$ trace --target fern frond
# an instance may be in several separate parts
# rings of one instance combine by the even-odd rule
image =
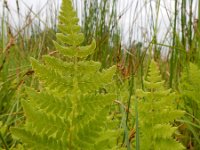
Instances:
[[[185,123],[188,128],[186,128],[186,132],[190,132],[189,133],[194,140],[195,141],[193,147],[194,145],[195,149],[200,149],[199,135],[199,128],[195,128],[198,127],[200,124],[199,120],[200,118],[200,98],[199,100],[200,94],[200,70],[198,66],[194,64],[190,63],[189,66],[182,74],[179,86],[180,94],[183,103],[180,106],[190,115],[186,115],[184,118]],[[191,122],[194,125],[195,126],[191,127]],[[190,139],[189,139],[185,142],[189,142]]]
[[[200,69],[195,65],[191,63],[189,67],[189,71],[185,71],[182,76],[181,78],[181,82],[179,87],[181,91],[183,97],[188,98],[195,102],[195,104],[196,102],[199,108],[200,106],[199,94],[200,86]]]
[[[139,89],[136,92],[137,97],[140,98],[138,112],[139,110],[139,122],[141,134],[140,133],[141,139],[140,137],[141,145],[141,150],[148,150],[152,149],[159,150],[174,149],[179,150],[184,148],[181,144],[174,139],[172,137],[177,127],[173,127],[169,124],[174,121],[174,120],[183,116],[184,112],[180,110],[177,110],[175,105],[174,104],[174,100],[176,97],[174,93],[172,93],[170,89],[165,89],[164,85],[164,81],[163,81],[159,72],[159,70],[156,63],[152,60],[150,65],[149,70],[147,77],[147,78],[144,82],[145,90]]]
[[[86,61],[87,56],[93,53],[96,47],[96,43],[94,39],[91,44],[86,46],[79,45],[84,41],[83,35],[80,31],[80,26],[78,26],[78,20],[72,6],[71,0],[63,0],[59,17],[58,29],[61,33],[56,33],[57,41],[53,43],[60,54],[70,58],[71,62],[68,62],[61,59],[49,56],[43,56],[44,64],[43,64],[32,58],[31,61],[34,71],[40,82],[41,88],[39,92],[30,88],[26,88],[26,92],[28,96],[28,100],[23,100],[22,103],[26,118],[26,124],[21,128],[13,128],[12,133],[26,143],[28,147],[34,150],[42,149],[55,150],[90,150],[113,149],[116,145],[116,130],[108,127],[110,121],[108,117],[109,113],[109,107],[115,99],[115,94],[107,92],[108,85],[112,84],[113,78],[116,71],[116,66],[100,71],[101,63],[92,61]],[[101,88],[105,89],[105,93],[100,92]]]

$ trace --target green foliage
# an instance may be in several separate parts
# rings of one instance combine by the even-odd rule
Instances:
[[[7,52],[0,51],[0,150],[2,147],[2,149],[6,148],[7,149],[13,145],[14,141],[11,136],[11,134],[9,130],[9,128],[15,124],[15,120],[19,119],[18,118],[16,111],[17,111],[21,108],[18,104],[17,95],[18,97],[18,92],[21,80],[22,80],[22,74],[20,74],[19,68],[17,71],[12,68],[16,68],[16,64],[15,63],[16,58],[17,60],[16,52],[14,58],[12,58],[13,53],[13,49],[11,46],[8,50],[10,51],[9,55]],[[1,44],[1,39],[0,41],[0,46],[4,47]],[[12,59],[9,58],[11,57]]]
[[[180,86],[179,87],[181,91],[183,97],[189,99],[191,101],[195,102],[195,105],[200,106],[199,95],[199,91],[200,87],[199,82],[200,84],[200,71],[197,66],[191,63],[190,62],[189,70],[184,72],[182,75],[181,80]]]
[[[139,117],[140,139],[140,146],[141,150],[180,150],[185,148],[178,142],[174,139],[173,140],[172,136],[176,130],[176,127],[172,127],[171,123],[176,119],[182,116],[183,116],[183,111],[177,110],[176,107],[174,99],[175,99],[175,93],[171,93],[170,89],[165,89],[164,86],[164,81],[162,81],[160,73],[156,63],[153,61],[151,61],[147,78],[144,82],[145,90],[139,89],[136,92],[137,97],[141,100],[138,103],[139,109],[138,107]]]
[[[92,1],[90,0],[78,1],[75,2],[81,5],[83,9],[81,9],[82,13],[82,19],[83,31],[86,38],[85,37],[85,42],[91,41],[91,37],[93,37],[94,36],[97,41],[97,47],[95,52],[92,56],[94,60],[98,60],[103,63],[102,64],[103,67],[109,66],[116,63],[117,51],[120,47],[120,43],[121,38],[120,35],[120,31],[118,23],[118,15],[117,10],[118,0],[109,0]]]
[[[12,132],[14,136],[19,138],[26,144],[27,148],[47,150],[85,149],[90,150],[115,149],[117,133],[115,129],[110,129],[108,126],[113,123],[108,119],[109,109],[110,105],[115,98],[115,94],[109,93],[101,93],[100,90],[102,88],[106,89],[107,85],[112,84],[112,79],[117,67],[114,66],[106,70],[99,71],[101,66],[100,63],[92,61],[86,61],[87,56],[93,53],[96,46],[95,40],[88,46],[79,46],[84,41],[84,37],[82,33],[80,33],[80,26],[78,26],[78,20],[74,11],[70,0],[63,0],[59,17],[59,21],[58,28],[61,33],[56,33],[57,40],[54,44],[59,53],[65,57],[70,62],[50,56],[44,56],[44,64],[40,63],[36,59],[31,59],[32,65],[36,75],[39,79],[41,83],[40,91],[30,88],[26,88],[26,92],[28,96],[28,100],[22,100],[22,104],[26,118],[26,122],[24,126],[19,128],[12,128]]]
[[[200,142],[199,138],[200,134],[199,135],[200,127],[200,110],[199,112],[200,106],[200,102],[199,98],[200,96],[199,92],[200,88],[200,71],[198,67],[194,64],[190,63],[189,68],[188,70],[184,71],[182,75],[181,80],[179,87],[181,95],[182,98],[184,103],[183,104],[182,109],[184,109],[187,113],[188,115],[184,117],[183,123],[185,123],[187,127],[185,131],[184,131],[187,136],[184,139],[184,141],[188,143],[192,138],[193,143],[192,143],[195,148],[199,149],[200,147]]]

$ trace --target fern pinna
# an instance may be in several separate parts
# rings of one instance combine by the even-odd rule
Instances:
[[[185,148],[178,142],[174,139],[172,137],[177,128],[172,126],[169,122],[173,122],[176,118],[183,116],[183,111],[178,110],[176,109],[176,105],[174,104],[175,94],[171,93],[170,89],[165,89],[164,86],[164,82],[161,77],[159,70],[156,63],[152,60],[149,69],[149,70],[146,81],[145,79],[144,82],[145,90],[139,89],[135,92],[137,96],[140,100],[138,104],[139,120],[140,142],[140,146],[141,150],[181,150]]]
[[[107,127],[109,122],[107,117],[110,105],[116,96],[111,93],[101,93],[99,89],[104,88],[109,84],[112,83],[113,76],[116,70],[115,66],[100,72],[101,64],[98,62],[90,61],[86,61],[86,57],[94,52],[96,45],[95,40],[92,41],[91,45],[85,46],[79,46],[84,41],[84,37],[82,33],[80,33],[81,28],[78,24],[78,18],[76,17],[76,13],[73,9],[71,0],[63,0],[59,17],[58,29],[61,33],[56,33],[57,40],[54,44],[58,52],[68,61],[64,61],[61,59],[49,56],[44,56],[44,64],[40,63],[36,59],[31,59],[33,69],[41,82],[41,87],[40,92],[30,88],[26,88],[26,89],[29,100],[23,100],[22,103],[26,118],[26,122],[24,126],[19,128],[12,128],[12,134],[22,140],[28,148],[39,150],[90,150],[99,150],[112,149],[115,144],[115,132]]]

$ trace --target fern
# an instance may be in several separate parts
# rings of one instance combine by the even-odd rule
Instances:
[[[189,99],[194,102],[196,106],[200,107],[199,95],[200,85],[199,86],[200,80],[200,71],[197,66],[191,63],[189,69],[188,73],[186,70],[183,74],[182,74],[180,86],[179,87],[181,91],[182,95],[185,99]]]
[[[180,92],[183,102],[183,108],[187,113],[188,115],[183,118],[185,119],[181,120],[186,124],[187,128],[183,131],[188,135],[184,138],[184,142],[187,144],[191,142],[191,138],[192,140],[193,141],[192,145],[197,149],[200,149],[200,141],[199,137],[200,137],[199,131],[200,127],[200,110],[199,112],[200,106],[200,99],[199,101],[200,93],[199,95],[200,87],[200,69],[194,64],[190,63],[188,70],[183,72],[181,79],[180,85],[179,86]],[[191,137],[190,138],[186,138],[189,137]]]
[[[66,62],[61,59],[49,56],[43,56],[44,64],[43,64],[32,58],[31,60],[33,69],[35,70],[37,76],[41,82],[41,88],[39,92],[31,88],[26,88],[26,92],[28,96],[28,101],[23,99],[22,103],[26,118],[26,122],[24,126],[19,128],[12,128],[12,132],[14,136],[19,138],[26,144],[28,148],[34,149],[51,150],[71,150],[82,149],[84,150],[113,149],[115,144],[116,134],[113,129],[108,128],[109,121],[107,116],[109,112],[109,106],[115,98],[115,95],[111,93],[102,94],[99,90],[101,88],[106,88],[108,84],[111,84],[113,76],[116,70],[115,66],[100,72],[101,64],[98,62],[90,61],[86,61],[87,56],[93,53],[96,46],[95,39],[89,46],[79,46],[84,41],[84,37],[82,33],[80,33],[81,28],[78,24],[78,19],[72,5],[71,0],[63,0],[59,17],[59,21],[58,28],[61,33],[56,33],[57,41],[54,41],[54,44],[59,53],[72,61]]]
[[[172,126],[169,122],[173,122],[176,118],[183,116],[183,111],[177,110],[174,103],[175,94],[170,92],[170,89],[165,89],[163,83],[164,85],[164,81],[162,81],[160,73],[155,62],[152,60],[149,68],[149,72],[148,73],[147,78],[144,82],[145,90],[138,89],[136,92],[137,97],[140,98],[138,112],[139,110],[139,119],[140,133],[141,131],[140,138],[140,144],[141,150],[180,150],[185,148],[178,142],[174,139],[172,137],[177,128]]]

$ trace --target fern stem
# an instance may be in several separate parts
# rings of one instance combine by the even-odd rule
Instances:
[[[77,94],[78,96],[77,89],[78,89],[77,72],[78,71],[77,68],[77,57],[74,57],[74,67],[75,75],[73,79],[73,87],[74,85],[73,90],[73,100],[72,111],[71,126],[69,140],[69,149],[73,149],[73,144],[72,146],[73,141],[73,137],[75,124],[74,125],[75,121],[74,120],[76,119],[76,115],[78,108],[77,110],[78,99]]]

